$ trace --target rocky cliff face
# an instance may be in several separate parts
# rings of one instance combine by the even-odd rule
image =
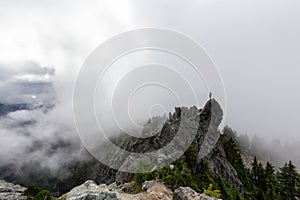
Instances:
[[[238,190],[238,191],[242,193],[243,192],[242,185],[241,181],[239,180],[237,172],[233,166],[229,163],[226,157],[226,154],[222,145],[220,141],[219,140],[215,147],[210,153],[204,160],[208,165],[210,171],[213,175],[215,177],[221,176],[223,180],[224,180],[229,184],[231,188],[234,188]],[[201,174],[201,169],[197,171]]]

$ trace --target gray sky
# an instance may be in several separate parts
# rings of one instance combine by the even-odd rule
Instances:
[[[114,35],[134,28],[149,27],[165,28],[175,30],[193,38],[205,48],[218,67],[223,78],[227,97],[227,113],[225,122],[241,133],[254,134],[269,138],[279,138],[283,140],[300,141],[299,115],[300,111],[300,95],[299,91],[300,81],[300,38],[300,2],[296,0],[250,0],[244,1],[226,0],[181,1],[125,0],[115,1],[111,0],[103,1],[46,1],[23,1],[11,0],[9,1],[0,1],[0,86],[1,90],[0,101],[37,101],[35,95],[41,102],[46,97],[45,90],[51,95],[54,91],[48,87],[53,87],[59,103],[66,105],[71,105],[72,86],[76,76],[82,64],[89,54],[102,42]],[[28,88],[19,87],[22,78],[23,85],[28,84],[30,77],[38,88],[28,92]],[[57,106],[64,109],[71,116],[71,109],[63,106]],[[11,88],[18,92],[9,92]],[[29,65],[35,65],[30,69]]]

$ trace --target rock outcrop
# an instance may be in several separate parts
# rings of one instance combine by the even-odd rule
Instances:
[[[98,185],[92,181],[86,181],[85,183],[79,186],[74,188],[69,192],[60,197],[59,199],[64,200],[91,200],[89,199],[98,200],[158,200],[156,199],[172,200],[172,195],[173,195],[172,191],[163,184],[159,182],[155,181],[148,181],[143,184],[143,192],[136,194],[128,194],[123,192],[125,185],[118,186],[114,184],[107,186],[104,184]]]
[[[116,193],[113,193],[108,190],[105,185],[97,185],[95,182],[91,181],[86,181],[85,183],[72,189],[71,191],[59,198],[59,199],[64,200],[89,200],[93,199],[98,200],[118,200],[117,197]]]
[[[131,141],[125,145],[127,151],[144,152],[150,152],[158,149],[168,144],[172,139],[178,137],[182,131],[182,134],[178,140],[184,142],[190,136],[195,136],[192,140],[192,145],[194,146],[197,153],[197,164],[194,169],[191,169],[193,173],[197,174],[202,172],[201,163],[207,163],[212,174],[216,177],[221,176],[231,187],[236,189],[242,193],[242,184],[235,169],[228,161],[222,144],[219,140],[220,132],[218,129],[223,117],[223,112],[218,102],[214,99],[210,99],[201,110],[194,107],[189,108],[185,107],[175,107],[175,113],[170,113],[168,119],[160,131],[153,136],[145,139],[126,138],[126,141]],[[117,183],[124,183],[129,182],[132,178],[132,174],[119,171],[117,174],[116,179]],[[133,157],[128,157],[127,161],[121,166],[128,169],[136,165],[137,158]],[[172,155],[179,150],[182,150],[180,143],[176,143],[173,147],[171,152],[167,155]],[[152,166],[151,169],[161,164],[158,162],[164,162],[164,158],[166,155],[162,154],[156,157],[162,157],[162,159]],[[186,160],[184,155],[180,159]]]
[[[130,152],[146,153],[147,152],[156,152],[152,157],[148,157],[144,154],[137,158],[136,155],[128,157],[120,168],[121,169],[117,174],[117,183],[124,183],[130,181],[131,177],[129,173],[124,173],[121,171],[131,171],[137,167],[137,160],[145,160],[145,163],[150,163],[148,167],[153,171],[161,166],[165,166],[170,163],[171,159],[180,157],[187,149],[184,149],[190,145],[188,144],[193,144],[198,155],[197,160],[198,163],[202,162],[204,158],[206,158],[216,145],[220,134],[218,127],[222,120],[223,112],[220,106],[216,100],[210,99],[205,105],[203,109],[199,109],[194,106],[190,108],[184,107],[176,107],[174,114],[169,113],[169,118],[165,123],[161,130],[160,130],[152,136],[147,138],[136,138],[129,136],[123,136],[121,141],[126,150]],[[193,169],[194,173],[197,169]]]
[[[191,189],[192,188],[186,187],[180,187],[174,191],[173,200],[217,200],[217,198],[208,196],[203,194],[200,194]]]
[[[139,160],[143,159],[146,163],[150,163],[148,167],[153,170],[165,165],[171,158],[177,156],[178,149],[182,150],[186,140],[190,139],[197,153],[197,165],[191,170],[195,175],[202,172],[201,163],[207,163],[211,172],[216,178],[220,176],[232,187],[242,192],[242,184],[238,178],[237,172],[228,161],[222,144],[219,140],[220,132],[218,129],[223,117],[223,112],[218,102],[214,99],[209,99],[201,110],[194,106],[190,108],[184,107],[176,107],[174,114],[170,113],[168,117],[162,126],[160,119],[150,120],[145,127],[144,134],[151,137],[143,138],[137,138],[125,134],[111,140],[114,143],[121,148],[130,152],[143,153],[154,152],[169,144],[170,147],[167,152],[158,151],[158,153],[151,157],[148,157],[144,154],[139,156],[145,156],[137,158],[136,155],[123,156],[112,152],[111,161],[121,163],[119,171],[111,169],[95,160],[81,166],[77,167],[70,179],[63,181],[60,187],[60,192],[65,192],[69,190],[73,187],[89,179],[96,180],[100,183],[109,184],[116,181],[120,185],[131,181],[133,177],[131,173],[126,173],[121,171],[129,171],[136,168]],[[174,137],[178,142],[171,145],[170,144]],[[159,122],[159,128],[154,128],[157,121]],[[179,159],[186,160],[183,154]],[[147,135],[147,130],[151,132]]]
[[[104,184],[98,185],[93,181],[88,180],[81,185],[74,188],[72,190],[57,199],[64,200],[159,200],[157,199],[167,200],[217,200],[216,198],[201,194],[196,193],[195,191],[188,187],[181,187],[176,189],[174,193],[162,183],[158,181],[147,181],[142,184],[142,192],[135,194],[129,194],[124,192],[124,188],[128,186],[122,185],[112,184],[108,186]],[[0,200],[25,200],[28,198],[22,195],[23,191],[27,188],[0,180]]]
[[[23,197],[22,193],[26,188],[23,187],[19,185],[14,185],[16,184],[9,183],[3,180],[0,180],[0,199],[3,200],[25,200],[28,198],[24,196]]]
[[[218,142],[215,147],[212,151],[206,159],[205,157],[205,162],[207,163],[210,170],[211,174],[215,177],[221,176],[223,180],[224,180],[229,184],[231,188],[235,188],[236,189],[240,192],[242,193],[242,184],[240,180],[239,179],[237,172],[234,167],[230,164],[226,157],[226,154],[224,149],[220,142]],[[201,168],[200,171],[201,173]]]

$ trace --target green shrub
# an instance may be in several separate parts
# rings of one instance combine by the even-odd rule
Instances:
[[[194,145],[192,143],[191,145],[187,150],[184,155],[185,155],[186,159],[187,166],[191,169],[193,170],[196,166],[197,162],[197,152]]]
[[[29,186],[23,193],[24,195],[29,197],[33,197],[41,191],[43,190],[35,186]]]
[[[39,193],[34,196],[34,200],[51,200],[52,198],[50,192],[47,190],[41,190]]]
[[[149,169],[149,165],[147,163],[143,162],[141,162],[138,167],[137,166],[134,170],[134,178],[133,180],[137,183],[141,184],[146,181],[154,179],[155,177],[154,173],[148,172],[152,169]]]
[[[190,169],[188,168],[186,163],[182,160],[178,160],[173,163],[174,167],[174,169],[170,169],[170,167],[168,166],[159,170],[155,173],[157,178],[158,178],[164,182],[166,186],[174,190],[181,186],[186,187],[184,186],[188,186],[198,191],[198,187],[193,178],[193,176]]]
[[[219,190],[213,189],[213,185],[211,184],[209,184],[209,186],[206,190],[205,188],[203,193],[206,195],[218,198],[222,197],[221,196],[221,191]]]
[[[145,181],[157,179],[161,180],[166,186],[174,190],[180,187],[190,187],[196,191],[202,193],[205,188],[211,184],[216,185],[212,175],[211,175],[206,163],[200,164],[202,165],[201,169],[201,173],[197,174],[193,174],[187,163],[182,160],[178,160],[173,163],[174,168],[172,169],[168,166],[154,172],[150,173],[135,173],[133,180],[134,182],[141,185]],[[134,171],[136,172],[140,171],[145,168],[145,164],[141,163],[141,165]]]
[[[28,197],[26,198],[29,200],[51,200],[52,198],[50,192],[47,190],[42,190],[42,189],[35,186],[29,186],[23,193],[23,194]]]

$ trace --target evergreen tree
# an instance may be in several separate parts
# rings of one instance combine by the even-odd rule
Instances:
[[[259,168],[257,160],[257,158],[255,157],[252,164],[252,178],[255,184],[258,185],[259,177]]]
[[[226,154],[226,156],[229,162],[236,170],[238,174],[239,178],[243,184],[244,188],[247,192],[249,192],[253,190],[253,185],[251,181],[249,172],[245,167],[243,163],[241,155],[239,151],[239,149],[235,142],[234,138],[233,138],[236,134],[231,128],[227,127],[228,128],[225,127],[223,131],[224,131],[223,136],[222,134],[220,138],[225,150]]]
[[[265,180],[266,188],[265,195],[266,199],[278,199],[278,197],[276,193],[276,181],[274,171],[275,173],[274,167],[268,161],[266,166],[265,173]]]
[[[297,176],[298,175],[296,186],[297,193],[297,197],[300,197],[300,175],[298,172]]]
[[[255,192],[255,198],[258,199],[268,199],[266,196],[267,186],[266,177],[266,173],[262,164],[257,162],[257,158],[255,157],[253,162],[252,165],[252,179],[256,187]]]
[[[185,151],[186,162],[188,166],[191,170],[193,172],[197,164],[197,152],[194,145],[192,143],[186,152]]]
[[[218,180],[218,186],[220,190],[221,194],[221,198],[224,200],[241,199],[242,199],[241,195],[234,189],[230,188],[230,186],[221,178],[223,177],[219,177]]]
[[[280,191],[279,189],[281,199],[295,199],[295,196],[297,196],[297,184],[299,180],[299,174],[297,174],[296,168],[292,163],[290,160],[289,163],[285,163],[283,167],[281,168],[280,169],[280,173],[278,174],[278,178],[280,186]]]

